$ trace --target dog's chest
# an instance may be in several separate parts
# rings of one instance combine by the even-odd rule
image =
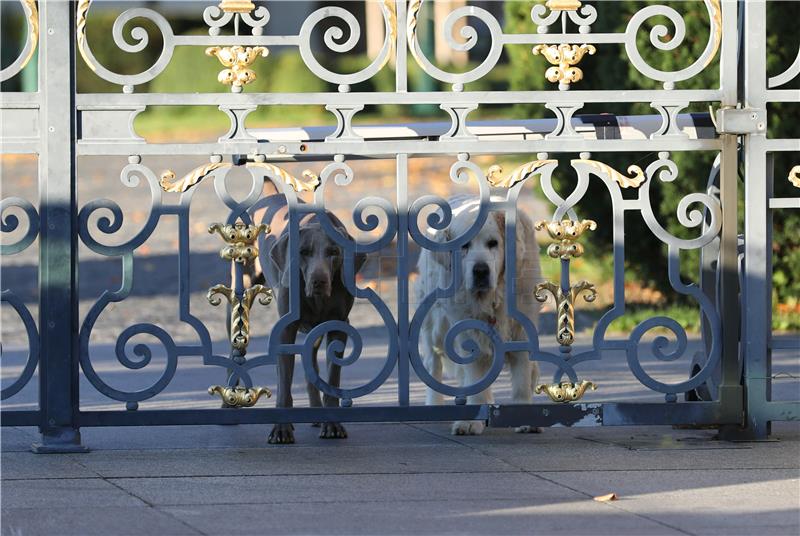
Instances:
[[[299,327],[301,331],[307,332],[326,321],[333,320],[347,321],[351,309],[353,305],[354,299],[350,294],[343,289],[335,289],[329,297],[311,298],[305,297],[301,297]]]

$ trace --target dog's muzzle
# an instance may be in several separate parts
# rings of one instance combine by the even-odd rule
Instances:
[[[316,278],[312,277],[311,281],[306,290],[308,297],[328,297],[331,293],[331,284],[330,280],[322,277]]]
[[[484,291],[489,290],[491,286],[490,282],[491,272],[489,265],[484,262],[476,262],[472,269],[473,281],[472,290],[479,291]]]

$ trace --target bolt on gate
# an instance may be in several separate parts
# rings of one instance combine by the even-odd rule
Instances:
[[[771,353],[787,343],[771,336],[772,216],[775,210],[800,210],[800,140],[769,138],[768,104],[800,101],[792,82],[800,73],[800,56],[777,76],[766,76],[766,1],[702,0],[708,27],[703,54],[676,70],[662,71],[648,62],[654,53],[669,54],[686,40],[686,20],[677,9],[654,1],[636,11],[618,34],[596,31],[604,4],[564,0],[530,3],[536,33],[507,33],[490,9],[460,1],[436,29],[453,50],[480,52],[480,61],[454,73],[437,65],[422,35],[434,2],[384,0],[369,6],[383,21],[367,28],[357,17],[357,3],[308,9],[296,32],[270,28],[270,18],[298,3],[230,1],[183,7],[208,27],[205,35],[177,33],[165,15],[149,7],[127,6],[112,24],[116,52],[136,53],[161,43],[155,62],[136,74],[115,73],[98,60],[87,29],[97,8],[91,0],[2,2],[3,10],[20,7],[27,33],[19,56],[2,69],[0,81],[11,80],[33,63],[38,64],[38,90],[2,93],[2,153],[37,155],[39,198],[2,197],[3,261],[38,247],[38,300],[23,299],[20,289],[2,287],[3,308],[12,311],[28,344],[17,352],[5,344],[3,360],[23,356],[2,390],[2,425],[40,427],[39,452],[81,451],[80,428],[89,426],[384,421],[485,420],[492,426],[715,425],[729,436],[765,437],[771,421],[799,419],[798,401],[772,401]],[[548,200],[550,216],[535,225],[548,240],[546,261],[560,266],[560,277],[537,281],[533,299],[555,299],[556,333],[552,337],[519,310],[515,288],[516,248],[505,248],[505,305],[525,336],[505,341],[487,319],[465,319],[450,327],[444,350],[446,359],[463,364],[475,359],[476,336],[492,339],[491,363],[482,377],[458,386],[440,380],[425,367],[419,346],[423,322],[437,300],[452,297],[460,280],[462,247],[475,237],[491,212],[503,212],[506,241],[515,244],[517,204],[536,189]],[[290,269],[288,311],[267,326],[263,311],[272,307],[272,288],[249,277],[257,263],[270,263],[269,222],[262,220],[265,181],[273,184],[286,198],[289,266],[299,265],[301,219],[314,216],[342,254],[342,281],[350,294],[371,308],[383,335],[383,361],[373,377],[358,385],[332,385],[312,366],[315,339],[342,332],[350,343],[328,344],[325,359],[342,366],[344,379],[359,367],[364,331],[338,319],[319,323],[299,344],[280,337],[300,316],[300,274]],[[177,319],[193,331],[192,340],[175,340],[169,324],[131,323],[118,333],[112,351],[119,364],[134,375],[160,351],[166,366],[154,381],[132,389],[108,381],[93,358],[92,333],[112,307],[130,297],[137,262],[157,226],[168,219],[177,227]],[[626,228],[646,225],[655,246],[668,248],[668,283],[697,306],[703,325],[701,351],[692,354],[685,329],[674,319],[660,315],[643,321],[625,337],[609,336],[609,325],[626,313],[625,264]],[[179,105],[218,107],[229,118],[229,130],[217,142],[152,143],[139,136],[134,119],[150,107]],[[137,233],[123,241],[113,240],[128,215],[115,200],[78,198],[78,158],[128,157],[119,173],[124,187],[149,189],[150,201]],[[191,230],[197,219],[217,239],[220,256],[232,275],[209,288],[206,306],[227,305],[227,340],[222,351],[190,300],[192,275],[205,268],[192,265]],[[471,185],[480,207],[467,231],[446,241],[433,240],[429,231],[449,228],[454,212],[436,189],[416,196],[409,185],[411,163],[423,157],[450,157],[448,184]],[[598,226],[612,228],[613,302],[587,337],[576,331],[575,313],[598,294],[601,281],[572,281],[573,264]],[[707,150],[717,155],[707,189],[684,195],[674,216],[694,236],[677,236],[664,227],[654,209],[651,186],[683,180],[672,153]],[[251,407],[275,387],[255,384],[258,369],[274,369],[280,355],[297,355],[307,380],[337,403],[323,407]],[[352,165],[365,158],[395,161],[394,200],[372,195],[358,199],[345,224],[364,233],[368,240],[346,237],[327,214],[326,203],[360,180]],[[507,352],[519,352],[556,370],[551,382],[542,379],[534,404],[475,403],[476,397],[499,376]],[[218,93],[141,92],[170,65],[179,46],[219,60]],[[543,72],[551,91],[470,90],[497,67],[507,46],[525,45],[550,65]],[[313,75],[336,89],[328,92],[259,93],[247,90],[274,47],[287,47]],[[194,387],[219,396],[228,408],[138,408],[166,391],[189,357],[218,372],[218,385]],[[582,68],[603,47],[617,47],[634,70],[658,84],[658,89],[586,89]],[[307,129],[295,136],[248,128],[245,117],[260,107],[322,107],[336,118],[335,128]],[[584,373],[586,364],[621,354],[636,381],[663,399],[637,402],[615,399],[610,386]],[[376,105],[438,105],[450,122],[371,128],[353,124],[359,113]],[[80,314],[79,249],[119,262],[119,287],[109,287]],[[413,302],[410,253],[423,248],[451,259],[452,282]],[[358,283],[355,264],[359,255],[376,256],[389,249],[395,258],[394,311],[375,289]],[[364,29],[384,35],[367,67],[345,74],[330,69],[321,56],[353,52]],[[483,123],[466,119],[482,107],[522,103],[545,107],[555,119]],[[609,221],[591,221],[580,216],[590,184],[602,183],[613,207]],[[611,104],[648,103],[657,116],[580,116],[581,108]],[[78,93],[75,66],[82,62],[101,79],[122,89],[116,93]],[[199,191],[215,197],[226,210],[224,220],[206,221],[190,208]],[[680,360],[687,365],[683,381],[664,382],[642,363],[645,357],[658,363]],[[680,276],[681,251],[702,251],[700,284],[686,283]],[[154,158],[178,155],[202,162],[192,169],[158,172],[149,165]],[[394,74],[393,91],[359,92],[356,86],[387,70]],[[427,406],[413,400],[415,378],[447,399],[445,405]],[[408,80],[411,64],[447,89],[414,92]],[[680,83],[710,69],[717,69],[719,83],[704,89],[682,89]],[[82,409],[78,390],[96,390],[114,403],[104,409]],[[737,230],[738,161],[744,161],[744,230]],[[38,381],[36,409],[15,409],[13,401]],[[490,162],[505,155],[527,155],[527,162],[508,173]],[[290,172],[291,162],[322,162],[319,174]],[[627,169],[614,169],[603,156],[613,153],[630,155]],[[797,188],[791,197],[773,197],[776,181],[789,181]],[[382,387],[394,393],[376,405],[359,402]],[[681,113],[697,103],[712,103],[713,116]],[[773,156],[792,153],[792,169],[775,169]],[[567,194],[554,185],[554,176],[572,177]],[[235,178],[250,192],[236,198],[230,186]],[[271,333],[265,343],[252,336],[257,325]]]

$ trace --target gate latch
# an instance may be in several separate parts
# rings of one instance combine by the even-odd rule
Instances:
[[[733,134],[738,135],[766,133],[766,110],[751,108],[721,108],[715,112],[715,125],[718,134]]]

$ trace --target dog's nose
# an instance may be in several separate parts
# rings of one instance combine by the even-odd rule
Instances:
[[[317,279],[312,282],[313,289],[316,290],[320,290],[324,289],[327,285],[327,282],[321,279]]]
[[[484,262],[476,262],[473,267],[473,275],[476,282],[488,282],[490,274],[490,268],[488,264]]]

